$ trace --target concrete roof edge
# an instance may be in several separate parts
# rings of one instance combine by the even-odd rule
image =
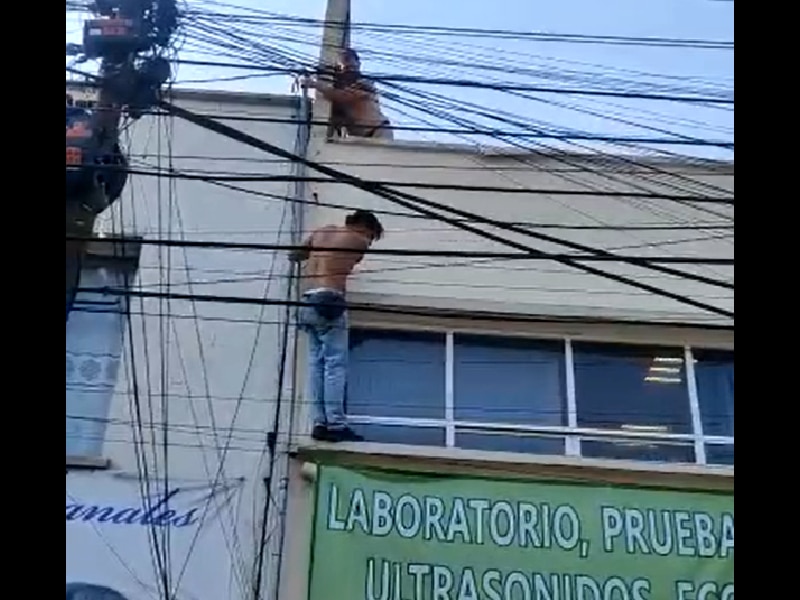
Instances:
[[[294,108],[300,105],[300,100],[299,96],[284,94],[261,93],[219,90],[184,88],[172,88],[167,95],[175,100],[188,100],[212,102],[226,102],[245,105],[268,105]],[[72,81],[66,80],[67,88],[82,89],[91,89],[96,86],[91,82]]]
[[[326,140],[329,144],[339,145],[364,146],[372,148],[383,148],[400,151],[420,151],[472,155],[489,160],[519,159],[524,157],[526,161],[531,161],[570,158],[574,160],[589,162],[603,161],[606,165],[610,160],[629,164],[633,162],[643,165],[678,166],[689,168],[718,171],[722,173],[733,174],[735,162],[695,157],[686,157],[686,159],[647,157],[630,154],[624,155],[614,155],[598,152],[570,152],[557,150],[547,151],[522,151],[514,148],[477,146],[466,144],[454,144],[413,140],[391,140],[352,138],[334,138]]]
[[[667,312],[621,308],[520,303],[462,298],[385,294],[372,293],[353,290],[350,294],[351,301],[357,304],[373,305],[390,308],[413,310],[439,311],[442,318],[466,313],[478,320],[482,314],[493,317],[502,317],[558,322],[602,321],[624,325],[647,325],[651,326],[718,329],[726,330],[734,328],[733,321],[719,316],[697,312]]]

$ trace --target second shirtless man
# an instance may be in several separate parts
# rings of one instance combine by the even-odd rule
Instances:
[[[301,299],[304,304],[299,311],[299,327],[308,334],[308,394],[313,399],[314,415],[314,428],[311,436],[316,440],[334,442],[363,440],[347,425],[344,408],[349,345],[348,326],[345,294],[347,279],[355,266],[362,260],[364,253],[383,233],[383,226],[371,211],[357,210],[347,216],[344,225],[328,225],[315,230],[306,240],[302,249],[293,253],[293,260],[306,263],[302,279],[304,292]]]

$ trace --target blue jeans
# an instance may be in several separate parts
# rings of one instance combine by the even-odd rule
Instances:
[[[346,428],[344,408],[347,362],[349,345],[347,315],[344,295],[336,290],[320,289],[307,292],[302,296],[301,301],[310,305],[300,307],[298,316],[300,328],[308,334],[308,390],[313,402],[315,426],[324,426],[331,430]]]

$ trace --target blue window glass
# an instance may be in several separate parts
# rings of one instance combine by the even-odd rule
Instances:
[[[733,352],[693,349],[699,406],[705,435],[722,436],[734,436],[734,359]]]
[[[707,463],[712,464],[725,465],[734,466],[734,445],[706,444],[706,455]]]
[[[565,421],[565,371],[563,342],[456,335],[454,339],[454,409],[456,421],[489,422],[522,425],[563,425]]]
[[[579,425],[583,427],[671,433],[692,433],[690,411],[683,350],[675,349],[600,344],[574,343],[576,399]]]
[[[456,446],[461,448],[478,450],[535,454],[564,455],[565,449],[565,444],[563,436],[549,436],[514,434],[503,432],[495,432],[489,433],[470,431],[456,430]]]
[[[581,444],[581,454],[586,457],[622,460],[657,462],[669,462],[690,463],[695,462],[694,446],[689,443],[654,443],[624,440],[607,441],[591,440],[583,440]]]
[[[574,343],[574,352],[576,399],[579,427],[648,433],[692,433],[691,420],[683,349],[587,343]],[[673,462],[694,462],[694,453],[692,444],[666,444],[662,442],[638,440],[605,441],[583,439],[580,452],[586,457]]]
[[[353,415],[366,415],[376,417],[393,417],[443,419],[445,415],[444,401],[445,395],[445,334],[368,330],[353,330],[350,335],[350,350],[346,404],[347,413]]]
[[[370,442],[390,444],[403,444],[429,446],[444,446],[446,441],[445,429],[434,427],[416,427],[374,424],[352,424],[353,430],[364,437],[365,441]]]

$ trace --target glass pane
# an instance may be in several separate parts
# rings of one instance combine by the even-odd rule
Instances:
[[[708,464],[728,465],[733,466],[734,464],[734,445],[726,445],[706,444],[706,456]]]
[[[639,461],[681,463],[695,463],[695,456],[693,444],[688,443],[684,444],[651,443],[638,441],[633,442],[628,440],[610,441],[583,440],[581,444],[581,455],[587,458],[596,458],[626,460]]]
[[[368,330],[355,330],[350,333],[350,350],[346,404],[347,413],[354,415],[387,416],[413,418],[444,418],[445,374],[445,334],[437,334]]]
[[[704,435],[727,436],[734,436],[734,357],[732,352],[714,351],[697,349],[693,349],[699,403]]]
[[[423,445],[430,446],[444,446],[446,441],[445,428],[431,428],[370,424],[352,424],[352,429],[364,437],[366,442],[393,444]]]
[[[512,433],[484,433],[468,431],[456,431],[456,446],[467,449],[535,454],[561,455],[565,454],[565,443],[563,437],[556,437],[527,435]]]
[[[667,433],[691,433],[691,421],[683,350],[633,346],[575,343],[574,349],[576,396],[579,426],[586,427]]]
[[[491,422],[517,424],[563,425],[565,421],[564,364],[564,343],[558,342],[456,335],[454,339],[454,392],[455,420],[460,421]]]

